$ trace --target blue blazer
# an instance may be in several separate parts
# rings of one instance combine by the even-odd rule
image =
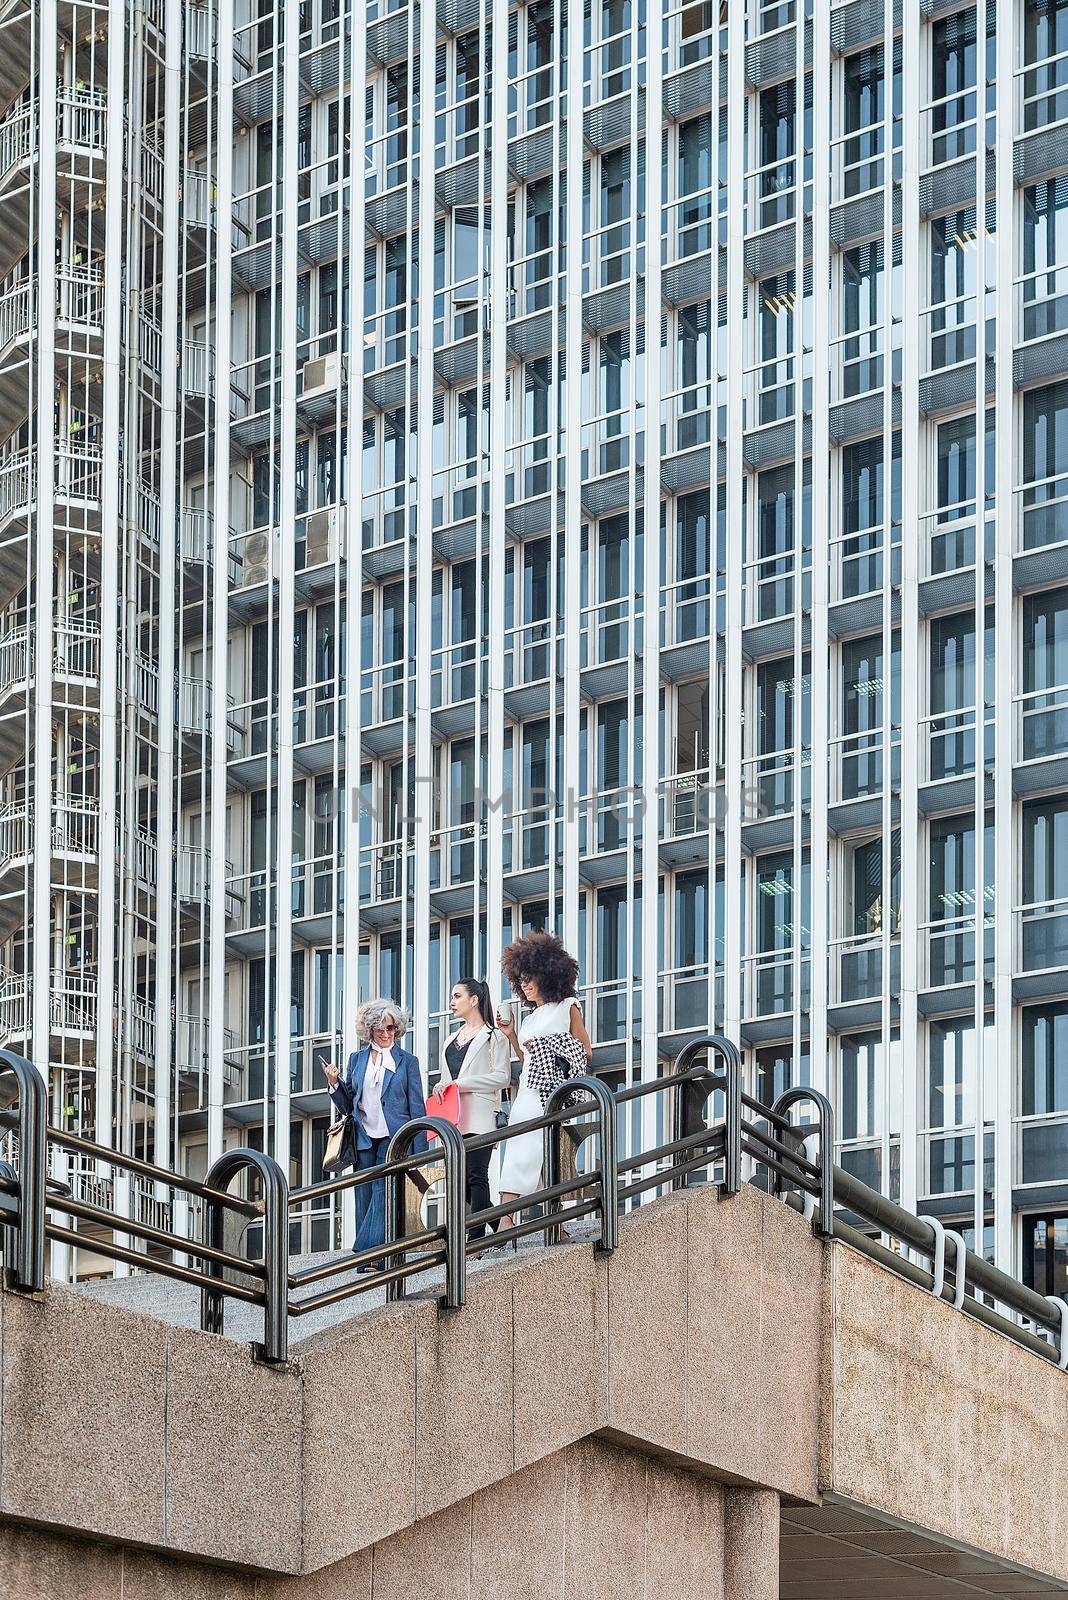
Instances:
[[[381,1099],[384,1118],[391,1137],[409,1120],[427,1115],[418,1061],[415,1056],[395,1045],[392,1051],[396,1068],[384,1074]],[[370,1055],[370,1046],[366,1045],[350,1055],[346,1068],[330,1097],[340,1112],[352,1115],[357,1135],[357,1150],[371,1149],[372,1141],[366,1132],[358,1109]],[[428,1147],[425,1132],[417,1136],[412,1147],[414,1151],[425,1151]]]

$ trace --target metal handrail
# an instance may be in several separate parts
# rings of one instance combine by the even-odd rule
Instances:
[[[387,1165],[398,1156],[404,1154],[413,1141],[425,1133],[433,1133],[441,1143],[445,1174],[446,1221],[444,1225],[445,1293],[439,1303],[442,1309],[459,1309],[464,1305],[466,1296],[466,1243],[467,1229],[464,1210],[466,1187],[466,1152],[463,1138],[456,1127],[440,1118],[425,1116],[408,1121],[390,1139],[386,1153]],[[385,1248],[387,1260],[404,1238],[404,1206],[402,1176],[392,1169],[385,1179]],[[394,1267],[386,1288],[387,1300],[394,1301],[403,1297],[405,1274]]]
[[[204,1274],[210,1282],[201,1289],[201,1326],[206,1332],[223,1333],[223,1296],[210,1280],[219,1277],[217,1256],[223,1245],[223,1192],[235,1175],[249,1169],[258,1173],[263,1187],[264,1225],[263,1295],[264,1333],[260,1357],[269,1364],[285,1364],[288,1353],[288,1256],[289,1252],[288,1185],[284,1172],[270,1156],[248,1149],[226,1150],[211,1166],[205,1178],[213,1193],[206,1206],[204,1224],[207,1243],[211,1251]]]
[[[811,1220],[816,1233],[844,1242],[1060,1367],[1068,1367],[1067,1319],[1062,1302],[1040,1295],[956,1241],[953,1279],[945,1281],[945,1230],[937,1220],[914,1215],[833,1163],[834,1116],[827,1098],[807,1085],[789,1089],[769,1107],[742,1092],[740,1053],[723,1035],[707,1034],[686,1043],[665,1075],[615,1092],[593,1073],[565,1081],[550,1095],[543,1116],[465,1140],[452,1125],[431,1117],[415,1119],[394,1132],[384,1164],[290,1191],[283,1171],[269,1155],[243,1148],[224,1152],[201,1182],[47,1125],[47,1093],[40,1072],[22,1057],[0,1049],[0,1076],[9,1071],[18,1082],[18,1109],[0,1111],[0,1130],[18,1130],[18,1166],[0,1160],[0,1223],[7,1282],[32,1293],[44,1287],[44,1244],[49,1239],[178,1279],[201,1288],[201,1327],[221,1333],[226,1296],[264,1309],[261,1360],[279,1366],[287,1360],[288,1320],[379,1286],[399,1300],[408,1277],[445,1264],[444,1310],[465,1304],[467,1257],[538,1232],[551,1244],[559,1240],[562,1200],[569,1219],[598,1215],[602,1251],[616,1247],[619,1208],[647,1192],[681,1188],[690,1176],[723,1161],[722,1194],[739,1189],[743,1152],[773,1177],[773,1191]],[[203,1239],[195,1240],[78,1197],[47,1178],[48,1143],[203,1198]],[[386,1184],[385,1243],[289,1273],[289,1209],[376,1180]],[[465,1217],[466,1154],[534,1131],[543,1135],[546,1187]],[[673,1093],[672,1138],[618,1158],[616,1135],[620,1106],[661,1091]],[[445,1214],[442,1223],[405,1234],[403,1191],[405,1177],[429,1161],[445,1165]],[[263,1260],[248,1260],[224,1248],[222,1219],[227,1210],[263,1220]],[[575,1144],[598,1134],[597,1157],[572,1177],[561,1177],[561,1128],[576,1121]],[[262,1184],[262,1202],[245,1201],[226,1193],[226,1186],[241,1172],[254,1171]],[[375,1270],[294,1302],[288,1292],[363,1266]],[[527,1214],[505,1229],[469,1239],[468,1234],[515,1212]],[[706,1122],[711,1097],[723,1090],[727,1111],[722,1123]],[[789,1113],[804,1100],[816,1107],[816,1122],[794,1124]],[[441,1147],[428,1155],[408,1148],[424,1132],[434,1132]],[[111,1238],[76,1232],[72,1219],[99,1225]],[[722,1059],[722,1073],[694,1063],[701,1051]],[[146,1257],[135,1240],[159,1247],[171,1255]],[[910,1251],[930,1261],[929,1271],[911,1259]],[[902,1249],[888,1250],[881,1235],[897,1240]]]

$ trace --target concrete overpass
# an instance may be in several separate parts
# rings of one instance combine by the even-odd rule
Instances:
[[[733,1194],[687,1188],[625,1216],[611,1255],[587,1242],[533,1249],[471,1269],[464,1309],[441,1313],[432,1294],[351,1314],[294,1345],[286,1366],[265,1366],[239,1341],[177,1325],[65,1286],[0,1297],[3,1384],[0,1394],[0,1594],[26,1600],[408,1600],[706,1596],[711,1600],[938,1600],[1068,1593],[1066,1374],[1053,1362],[838,1240],[820,1238],[796,1211],[748,1184]]]

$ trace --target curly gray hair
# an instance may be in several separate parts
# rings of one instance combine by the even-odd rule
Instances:
[[[355,1020],[355,1028],[358,1036],[365,1041],[371,1039],[375,1029],[391,1021],[395,1026],[396,1036],[398,1040],[406,1032],[409,1025],[409,1014],[394,1002],[384,998],[376,998],[365,1003],[358,1009]]]

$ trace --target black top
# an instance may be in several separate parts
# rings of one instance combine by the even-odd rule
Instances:
[[[446,1046],[445,1055],[453,1080],[458,1077],[463,1065],[466,1054],[473,1039],[469,1040],[462,1044],[453,1037]]]

